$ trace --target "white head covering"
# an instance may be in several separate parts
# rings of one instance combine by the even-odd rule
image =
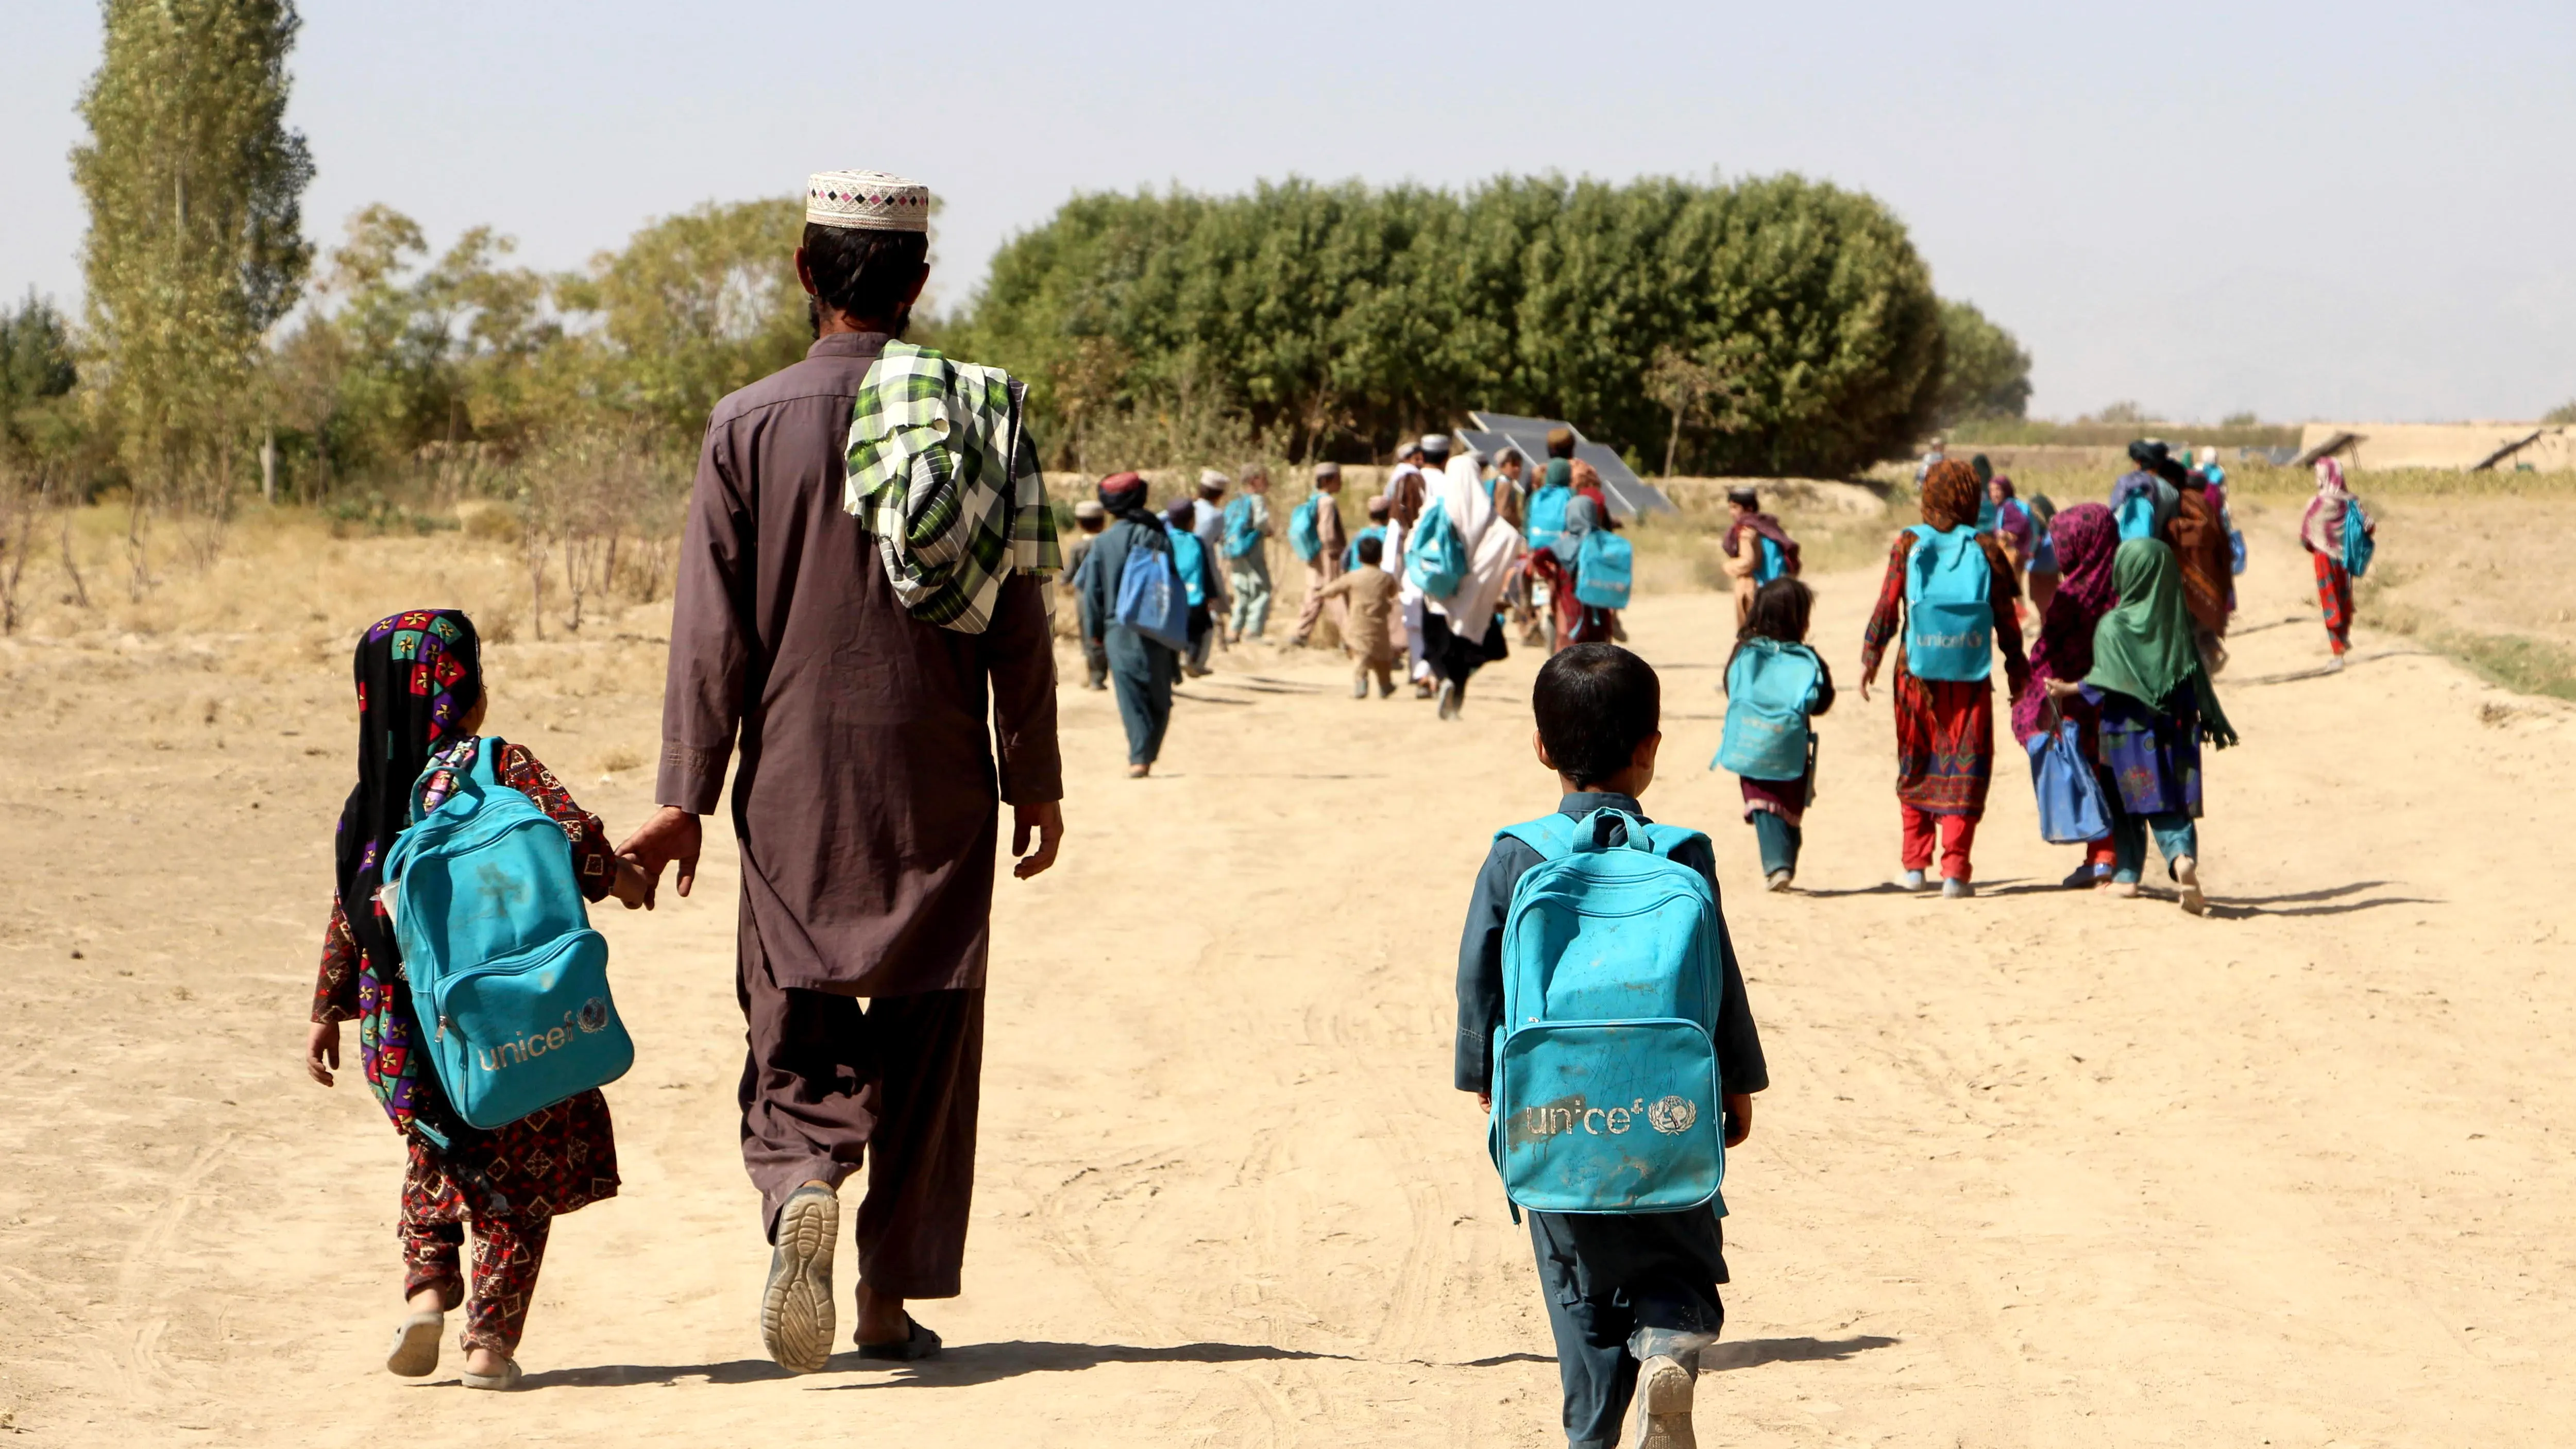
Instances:
[[[1513,563],[1523,547],[1520,533],[1499,519],[1481,480],[1481,471],[1472,455],[1453,457],[1436,481],[1433,496],[1467,548],[1468,567],[1455,594],[1427,601],[1448,619],[1453,632],[1472,644],[1481,644],[1490,626]]]
[[[847,229],[913,232],[926,232],[930,208],[930,191],[922,183],[876,171],[830,171],[810,175],[805,219],[810,223]]]
[[[1197,483],[1201,490],[1212,488],[1221,490],[1229,486],[1232,480],[1224,472],[1211,468],[1206,468],[1202,472]]]

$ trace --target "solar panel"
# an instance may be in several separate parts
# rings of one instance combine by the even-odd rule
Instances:
[[[1579,429],[1572,429],[1576,439],[1575,456],[1591,465],[1600,476],[1614,516],[1635,517],[1643,513],[1667,513],[1677,511],[1667,495],[1638,477],[1611,448],[1585,439]],[[1461,438],[1470,447],[1491,456],[1506,446],[1515,447],[1537,467],[1547,458],[1546,435],[1555,428],[1573,426],[1558,420],[1473,411],[1468,414],[1475,427],[1458,431]]]

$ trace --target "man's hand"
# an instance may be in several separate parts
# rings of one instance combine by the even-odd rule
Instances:
[[[646,879],[645,904],[650,905],[664,865],[678,862],[677,889],[682,898],[690,894],[702,845],[702,831],[699,817],[677,807],[663,806],[618,847],[618,854],[635,862]]]
[[[338,1021],[314,1023],[310,1026],[305,1064],[312,1079],[326,1087],[334,1086],[333,1070],[340,1064],[341,1027]]]
[[[1724,1094],[1723,1107],[1727,1120],[1724,1145],[1729,1148],[1737,1147],[1749,1137],[1752,1123],[1752,1096],[1748,1094]]]
[[[1049,869],[1055,862],[1065,829],[1060,800],[1013,806],[1013,855],[1018,858],[1013,873],[1017,879],[1029,879]],[[1034,853],[1030,848],[1033,829],[1037,837]]]
[[[1871,690],[1874,680],[1875,670],[1863,674],[1859,682],[1858,690],[1860,699],[1864,702],[1868,702],[1871,698]]]

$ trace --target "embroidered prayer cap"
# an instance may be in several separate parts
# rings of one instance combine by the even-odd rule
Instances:
[[[1199,488],[1203,491],[1212,493],[1221,492],[1233,482],[1224,472],[1211,468],[1203,469],[1198,481]]]
[[[1425,434],[1420,440],[1419,446],[1426,456],[1437,456],[1446,457],[1452,450],[1452,442],[1447,434]]]
[[[926,233],[930,206],[930,191],[922,183],[876,171],[829,171],[809,176],[806,219],[810,223],[846,229]]]
[[[1073,505],[1074,517],[1079,520],[1105,519],[1106,511],[1103,505],[1095,500],[1080,500]]]
[[[1317,480],[1338,480],[1342,477],[1339,463],[1327,461],[1315,465],[1314,474]]]

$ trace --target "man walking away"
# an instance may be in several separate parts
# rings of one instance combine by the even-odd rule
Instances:
[[[813,299],[819,337],[804,359],[721,400],[711,414],[691,495],[677,577],[655,815],[620,848],[654,878],[675,860],[683,896],[695,880],[703,816],[717,809],[729,759],[740,749],[731,802],[742,874],[736,986],[749,1044],[739,1088],[742,1151],[773,1251],[760,1317],[768,1353],[793,1373],[820,1371],[832,1347],[837,1188],[865,1164],[868,1188],[856,1214],[857,1342],[862,1358],[912,1360],[938,1353],[940,1340],[905,1311],[908,1300],[956,1296],[972,1197],[998,808],[1011,805],[1020,879],[1052,865],[1063,833],[1053,647],[1044,594],[1060,560],[1016,381],[899,342],[926,277],[927,188],[877,172],[814,175],[795,270]],[[934,542],[969,564],[934,574],[886,533],[930,526],[908,516],[903,480],[922,468],[957,486],[938,493],[963,504]],[[967,421],[925,447],[926,428],[903,426],[926,405]]]
[[[1109,666],[1107,654],[1101,642],[1101,621],[1092,615],[1092,595],[1085,590],[1083,570],[1108,520],[1104,506],[1095,500],[1082,500],[1074,505],[1074,516],[1079,532],[1065,547],[1064,587],[1076,601],[1078,632],[1086,663],[1086,689],[1107,690]]]
[[[1312,496],[1299,507],[1301,511],[1311,510],[1308,516],[1317,552],[1304,560],[1307,573],[1305,596],[1290,642],[1291,648],[1304,648],[1318,620],[1324,615],[1328,602],[1321,591],[1344,572],[1345,550],[1350,544],[1338,506],[1338,495],[1343,484],[1339,464],[1326,462],[1316,465]],[[1348,605],[1338,599],[1329,602],[1337,635],[1348,635]],[[1303,537],[1292,526],[1292,536]]]
[[[1265,467],[1256,464],[1245,469],[1241,481],[1242,493],[1224,508],[1221,533],[1230,599],[1229,628],[1235,639],[1260,639],[1264,632],[1273,593],[1267,558],[1267,543],[1274,529],[1266,498],[1270,483]]]

